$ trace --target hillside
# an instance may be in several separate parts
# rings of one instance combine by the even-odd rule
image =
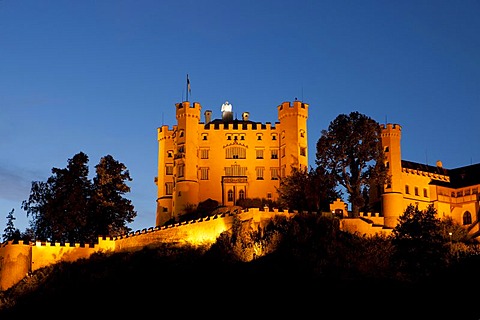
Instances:
[[[183,318],[187,316],[217,318],[248,316],[258,318],[292,317],[303,318],[324,314],[331,318],[333,312],[342,319],[351,317],[368,316],[372,319],[401,318],[414,315],[443,320],[449,314],[461,319],[478,319],[479,312],[474,308],[474,299],[462,290],[479,283],[473,276],[480,266],[479,259],[472,259],[467,263],[455,266],[430,279],[416,282],[411,282],[398,279],[381,264],[381,247],[365,250],[366,240],[342,234],[328,241],[320,227],[309,231],[301,230],[306,238],[281,244],[276,252],[246,263],[232,259],[218,243],[209,248],[180,248],[164,245],[146,248],[140,251],[109,254],[98,254],[87,260],[82,260],[72,263],[61,263],[51,267],[39,270],[14,287],[1,294],[0,319],[23,319],[27,317],[54,319],[93,317],[98,318],[156,317],[177,316]]]

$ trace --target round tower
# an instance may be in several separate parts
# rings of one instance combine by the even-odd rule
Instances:
[[[174,126],[173,130],[169,130],[168,126],[165,125],[157,129],[158,155],[157,175],[155,179],[155,183],[157,186],[157,197],[156,220],[156,226],[164,225],[163,224],[172,218],[172,199],[173,179],[173,175],[166,173],[173,168],[173,151],[174,147],[173,138],[173,134],[176,129]]]
[[[197,165],[198,161],[197,152],[199,144],[199,127],[201,111],[201,105],[196,102],[192,104],[188,101],[176,104],[176,108],[177,130],[174,135],[174,178],[175,184],[173,195],[173,213],[174,217],[185,213],[188,207],[198,205],[199,185],[197,175]]]
[[[280,131],[279,148],[279,160],[282,177],[290,175],[292,166],[298,168],[308,168],[308,150],[307,129],[308,109],[309,105],[300,101],[295,100],[292,105],[290,102],[284,102],[277,107]]]
[[[393,228],[398,224],[398,219],[403,212],[403,191],[404,185],[402,180],[401,137],[401,126],[397,124],[381,125],[381,140],[385,155],[385,164],[390,180],[384,187],[384,192],[382,195],[382,211],[384,218],[384,227]]]

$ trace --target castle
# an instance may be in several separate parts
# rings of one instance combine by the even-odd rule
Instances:
[[[234,215],[254,227],[263,226],[276,215],[290,216],[297,213],[265,208],[252,208],[233,213],[228,211],[209,217],[167,225],[165,222],[184,214],[187,208],[208,199],[214,199],[226,208],[235,204],[238,199],[259,197],[273,200],[277,199],[276,189],[279,185],[279,179],[289,175],[292,167],[307,168],[308,164],[307,122],[309,105],[299,101],[285,102],[277,107],[279,121],[275,125],[250,121],[248,112],[244,112],[240,121],[233,116],[232,106],[227,102],[221,107],[222,119],[212,119],[212,111],[208,110],[204,113],[205,121],[200,121],[201,104],[186,101],[176,104],[177,125],[170,129],[166,125],[157,129],[158,149],[157,204],[155,227],[112,238],[99,238],[98,244],[92,246],[76,244],[7,242],[0,245],[0,291],[8,289],[34,270],[62,261],[74,261],[97,252],[115,252],[135,250],[157,243],[196,244],[213,243],[221,233],[231,228]],[[360,217],[349,217],[347,205],[339,199],[330,205],[330,212],[323,212],[318,214],[340,217],[340,229],[361,235],[389,234],[396,225],[399,217],[408,205],[413,204],[423,210],[432,203],[440,218],[451,217],[475,236],[479,231],[478,219],[480,203],[480,164],[445,170],[440,161],[434,167],[401,159],[401,126],[397,124],[381,125],[381,140],[385,155],[385,165],[391,178],[389,184],[380,187],[372,193],[372,204],[379,212],[360,213]]]
[[[216,200],[220,205],[229,206],[235,205],[238,199],[257,198],[276,201],[280,178],[289,175],[293,167],[301,169],[308,168],[307,128],[308,104],[299,101],[281,103],[277,108],[279,122],[271,123],[262,123],[251,121],[249,112],[243,112],[240,119],[234,117],[233,106],[227,101],[221,107],[221,119],[213,119],[211,110],[204,111],[204,121],[201,121],[201,105],[197,102],[184,101],[175,105],[177,123],[171,130],[165,125],[158,129],[158,175],[155,180],[157,185],[157,198],[156,225],[158,226],[185,213],[189,206],[195,206],[208,199]]]
[[[212,110],[205,110],[204,121],[200,120],[201,104],[185,101],[175,105],[177,123],[171,130],[166,126],[158,127],[158,175],[155,180],[157,185],[157,199],[156,226],[185,213],[186,209],[210,198],[225,206],[235,205],[237,199],[258,197],[273,200],[277,199],[276,189],[279,185],[279,179],[289,175],[292,167],[308,168],[307,122],[309,105],[301,101],[285,102],[277,106],[278,120],[275,125],[250,121],[250,112],[243,112],[241,119],[234,118],[232,105],[226,102],[221,106],[222,119],[212,119]],[[410,203],[416,205],[423,211],[432,203],[440,218],[449,216],[472,232],[478,231],[480,164],[453,169],[444,169],[440,160],[433,166],[402,160],[401,153],[401,126],[397,124],[381,124],[381,141],[385,154],[385,166],[391,179],[389,183],[372,191],[371,206],[380,210],[377,214],[365,213],[372,225],[364,225],[365,220],[344,222],[346,229],[363,234],[378,233],[379,229],[387,233],[396,226],[399,217]],[[348,217],[348,211],[344,204],[334,204],[337,216]]]

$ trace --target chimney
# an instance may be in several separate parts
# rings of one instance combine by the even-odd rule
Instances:
[[[206,110],[204,114],[205,116],[205,124],[209,124],[207,123],[211,122],[211,118],[212,112],[211,110]]]

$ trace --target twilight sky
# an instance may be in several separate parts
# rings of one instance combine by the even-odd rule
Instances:
[[[432,165],[439,159],[448,170],[480,162],[480,2],[476,0],[449,1],[433,0],[374,1],[318,0],[192,1],[178,0],[0,0],[0,235],[5,230],[7,214],[14,208],[15,226],[23,232],[28,225],[26,214],[21,208],[22,201],[28,199],[32,181],[45,181],[52,175],[51,168],[66,168],[69,159],[81,151],[88,155],[91,177],[101,157],[109,154],[126,165],[133,180],[126,198],[131,199],[139,215],[130,226],[135,231],[155,225],[157,158],[157,128],[164,124],[172,127],[175,123],[175,104],[186,99],[186,75],[190,74],[191,90],[189,100],[213,111],[213,118],[219,118],[221,105],[228,100],[239,117],[244,110],[250,112],[250,121],[277,122],[277,105],[296,98],[309,104],[308,134],[310,166],[315,166],[315,147],[320,134],[338,115],[358,111],[381,123],[396,123],[402,126],[402,159]]]

